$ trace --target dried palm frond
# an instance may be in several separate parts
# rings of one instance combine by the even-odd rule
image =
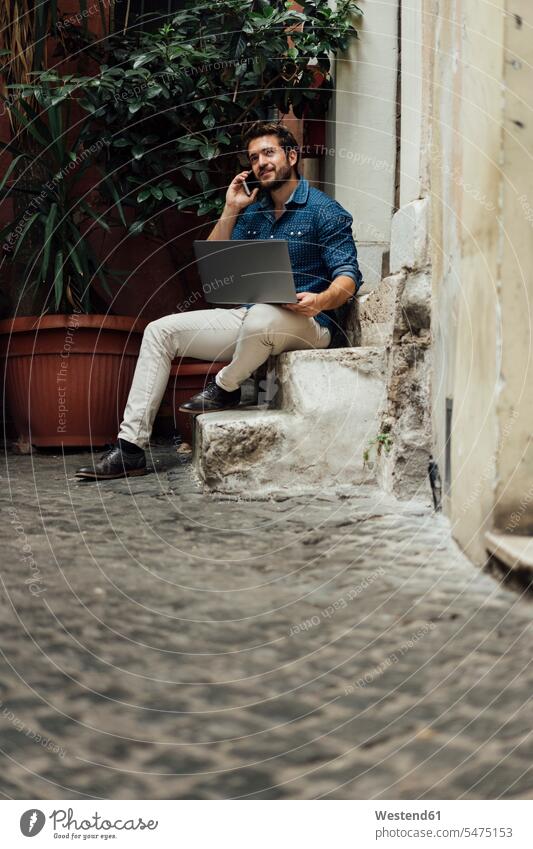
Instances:
[[[4,104],[11,126],[12,141],[20,148],[33,155],[37,149],[33,139],[26,126],[16,119],[16,111],[17,93],[8,87],[15,84],[28,84],[32,82],[31,72],[43,69],[46,52],[46,44],[50,30],[50,21],[54,20],[57,0],[0,0],[0,92],[5,99]],[[27,204],[26,189],[29,193],[42,181],[43,171],[42,159],[36,158],[32,163],[23,158],[16,166],[12,176],[19,189],[13,200],[15,214],[22,212]],[[34,97],[25,95],[25,102],[35,109],[37,105]],[[31,249],[30,239],[21,252],[21,257]]]
[[[2,69],[3,82],[29,83],[30,79],[29,75],[32,70],[35,50],[35,24],[36,10],[32,0],[0,0],[0,49],[9,51],[9,54],[5,54]]]

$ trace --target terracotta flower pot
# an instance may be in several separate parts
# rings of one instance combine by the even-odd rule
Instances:
[[[0,321],[0,354],[5,391],[5,404],[19,436],[38,447],[71,446],[100,446],[115,440],[133,377],[146,320],[123,316],[73,314],[20,317]]]

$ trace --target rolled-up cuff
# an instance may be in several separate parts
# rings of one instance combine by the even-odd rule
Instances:
[[[354,269],[353,265],[341,265],[334,270],[331,276],[332,282],[336,278],[340,276],[347,276],[354,280],[356,287],[356,291],[362,284],[362,278],[360,272]]]

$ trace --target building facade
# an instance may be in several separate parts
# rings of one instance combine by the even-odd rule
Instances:
[[[335,186],[335,195],[353,214],[366,288],[359,305],[360,345],[385,340],[389,351],[389,407],[381,427],[391,435],[391,451],[381,459],[381,483],[401,496],[412,496],[427,486],[427,465],[431,455],[441,472],[443,508],[451,520],[454,537],[474,561],[484,563],[489,550],[505,558],[506,543],[520,543],[524,559],[528,559],[528,535],[533,532],[533,167],[533,50],[531,10],[525,0],[439,0],[389,0],[379,5],[361,0],[360,39],[337,64],[335,106],[329,125],[329,146],[335,154],[326,158],[325,182]]]

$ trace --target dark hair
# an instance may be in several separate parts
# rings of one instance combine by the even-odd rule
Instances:
[[[268,135],[276,135],[281,146],[287,155],[290,150],[295,150],[297,154],[297,159],[294,165],[295,171],[299,176],[298,165],[300,157],[300,150],[297,140],[287,127],[278,122],[256,121],[249,126],[242,134],[243,146],[246,152],[251,141],[257,138]]]

